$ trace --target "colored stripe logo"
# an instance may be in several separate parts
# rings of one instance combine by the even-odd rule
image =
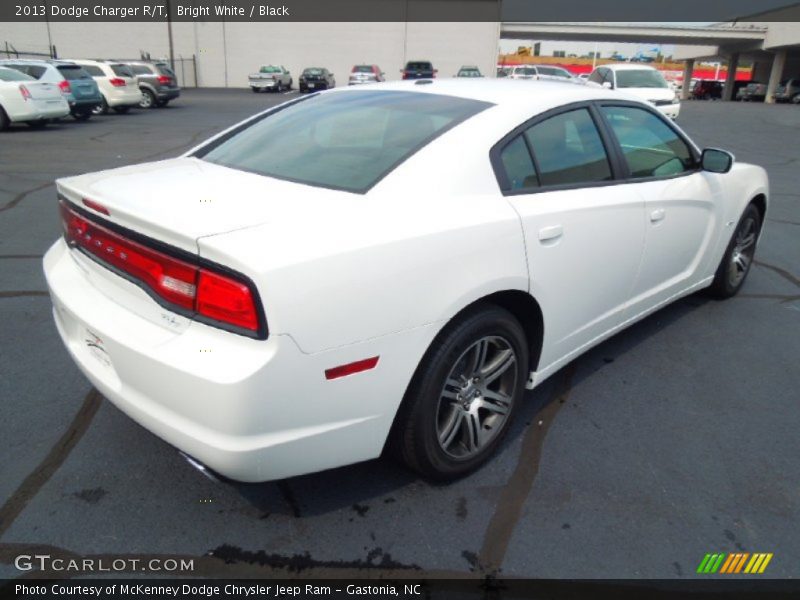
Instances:
[[[699,574],[713,574],[717,573],[724,574],[762,574],[773,557],[773,553],[707,553],[695,571]]]

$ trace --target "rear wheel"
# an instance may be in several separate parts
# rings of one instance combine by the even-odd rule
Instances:
[[[157,106],[161,108],[165,107],[169,104],[170,100],[161,100],[157,102]]]
[[[734,296],[741,288],[752,265],[757,241],[761,225],[761,216],[758,209],[751,203],[744,211],[734,232],[717,270],[709,292],[713,297],[724,299]]]
[[[105,98],[103,97],[100,104],[95,107],[91,112],[96,115],[101,115],[108,114],[109,110],[109,106]]]
[[[92,115],[92,110],[84,110],[86,111],[77,112],[73,113],[73,118],[78,121],[86,121],[90,119]]]
[[[141,89],[142,95],[139,103],[139,107],[146,109],[152,108],[156,105],[156,100],[155,96],[153,92],[147,89]]]
[[[528,365],[527,343],[521,326],[514,316],[502,308],[487,305],[470,312],[443,330],[423,359],[409,388],[392,430],[391,446],[410,468],[433,480],[450,480],[466,475],[480,466],[494,453],[506,433],[513,414],[523,395]]]
[[[10,124],[10,120],[2,106],[0,106],[0,131],[8,129]]]
[[[254,93],[258,93],[259,91],[260,90],[256,87],[251,87],[251,89]]]

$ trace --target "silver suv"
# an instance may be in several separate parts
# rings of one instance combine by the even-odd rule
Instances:
[[[172,100],[180,96],[180,88],[177,82],[177,77],[170,67],[168,63],[159,61],[151,62],[127,62],[135,76],[142,95],[138,106],[142,108],[164,107]]]

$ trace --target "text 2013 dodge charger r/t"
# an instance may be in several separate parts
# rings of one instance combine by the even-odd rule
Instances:
[[[57,184],[64,233],[43,259],[58,330],[75,361],[97,389],[128,415],[199,462],[228,477],[246,482],[281,478],[377,457],[387,444],[411,466],[430,478],[451,479],[475,469],[496,450],[524,393],[590,347],[677,298],[707,287],[720,298],[736,294],[748,273],[767,207],[768,183],[762,168],[736,162],[724,150],[699,150],[680,129],[649,104],[606,89],[540,81],[535,94],[517,82],[452,80],[384,84],[380,88],[354,87],[304,97],[255,116],[177,158],[62,179]]]

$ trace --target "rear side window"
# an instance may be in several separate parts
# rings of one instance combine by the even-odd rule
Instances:
[[[58,69],[64,77],[65,79],[70,80],[91,79],[90,75],[81,67],[77,66],[59,66]]]
[[[103,77],[106,75],[101,68],[94,65],[83,65],[83,69],[90,75],[94,77],[96,76]]]
[[[490,106],[490,103],[429,93],[397,91],[362,91],[314,96],[268,115],[207,151],[198,152],[205,160],[229,167],[312,185],[363,193],[403,161],[449,129]]]
[[[126,77],[133,78],[134,74],[130,67],[126,65],[118,64],[110,65],[112,70],[117,76],[122,77]]]
[[[0,67],[0,81],[32,81],[35,79],[22,72],[12,68]]]
[[[508,189],[515,190],[538,186],[538,179],[534,165],[526,143],[522,135],[519,135],[512,141],[501,151],[500,158],[508,180]]]
[[[175,74],[172,70],[168,65],[160,64],[157,67],[160,73],[174,78]]]
[[[531,127],[525,133],[532,150],[538,169],[539,180],[542,186],[599,182],[613,179],[610,163],[598,131],[587,109],[581,108],[556,115]]]
[[[644,109],[618,106],[606,106],[601,109],[619,142],[632,177],[638,178],[670,176],[693,170],[695,166],[694,158],[689,147],[674,130],[657,116]]]

